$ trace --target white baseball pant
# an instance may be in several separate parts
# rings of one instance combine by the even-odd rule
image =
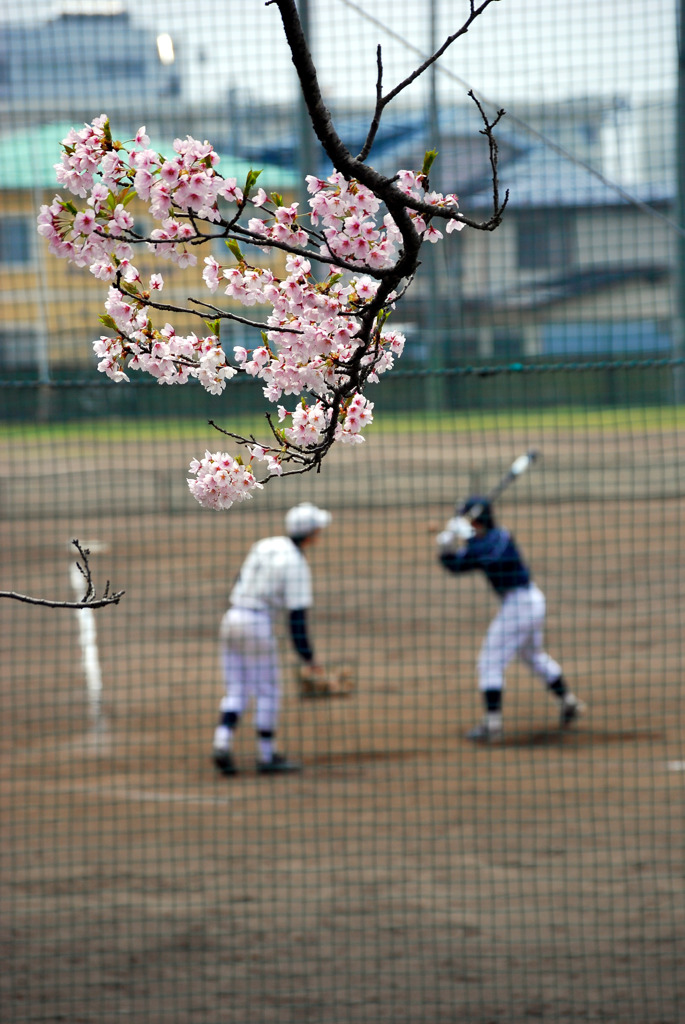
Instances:
[[[235,607],[231,607],[225,614],[221,623],[220,634],[222,663],[226,688],[226,694],[221,703],[222,711],[235,713],[242,717],[252,696],[255,700],[254,724],[258,732],[272,732],[276,730],[280,700],[280,678],[277,645],[269,612]]]
[[[525,664],[548,686],[561,676],[561,667],[543,648],[543,632],[546,610],[545,596],[534,583],[527,586],[517,588],[509,592],[503,600],[499,611],[489,626],[478,660],[479,691],[502,690],[505,686],[505,668],[516,655]]]

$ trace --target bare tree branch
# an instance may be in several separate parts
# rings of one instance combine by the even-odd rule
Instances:
[[[417,68],[391,91],[383,97],[383,108],[427,70],[431,65],[435,63],[452,44],[457,39],[466,34],[473,23],[494,0],[484,0],[477,8],[471,0],[469,16],[458,30],[447,38],[439,48]]]
[[[381,44],[377,46],[377,70],[376,93],[376,102],[374,112],[369,130],[363,148],[357,156],[358,160],[363,161],[367,158],[375,140],[380,123],[383,110],[382,83],[383,72]]]
[[[97,596],[89,561],[90,550],[81,546],[77,539],[73,539],[72,543],[76,548],[82,560],[83,565],[77,561],[76,566],[83,577],[86,587],[84,596],[81,601],[76,602],[64,601],[55,601],[43,598],[32,597],[13,591],[0,591],[0,598],[9,598],[24,603],[52,608],[72,609],[79,610],[86,608],[96,609],[113,604],[118,604],[125,591],[110,593],[110,580],[107,581],[102,596]]]
[[[357,159],[365,160],[371,149],[376,136],[382,114],[387,105],[409,86],[440,58],[449,47],[459,38],[468,32],[471,25],[483,12],[493,0],[484,0],[477,9],[471,0],[469,16],[459,29],[445,40],[441,47],[437,50],[409,75],[387,94],[383,96],[381,91],[382,71],[380,45],[377,51],[377,63],[379,67],[376,90],[376,103],[370,128],[364,145]]]
[[[509,190],[506,190],[504,200],[500,205],[499,198],[498,155],[498,145],[493,131],[506,112],[502,109],[498,110],[494,120],[490,121],[487,116],[480,101],[471,89],[468,94],[477,106],[485,126],[480,132],[488,138],[489,148],[489,158],[492,175],[493,217],[497,217],[499,221],[509,199]]]

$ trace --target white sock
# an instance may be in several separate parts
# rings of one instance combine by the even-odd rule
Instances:
[[[259,758],[262,763],[267,763],[271,761],[273,756],[273,739],[260,737],[258,739]]]
[[[213,745],[215,750],[230,750],[231,747],[232,735],[229,729],[224,725],[218,725],[215,730]]]

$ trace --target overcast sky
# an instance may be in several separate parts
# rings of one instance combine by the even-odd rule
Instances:
[[[675,0],[501,0],[492,4],[464,39],[458,41],[443,60],[445,68],[487,97],[505,105],[517,101],[554,100],[591,95],[621,95],[634,98],[674,88],[676,70]],[[129,5],[132,16],[175,38],[179,62],[194,98],[203,99],[232,88],[253,94],[286,96],[295,89],[277,9],[261,0],[147,0]],[[333,98],[342,86],[346,97],[373,97],[376,44],[382,43],[387,84],[393,84],[415,64],[411,46],[428,51],[430,0],[310,0],[312,45],[325,93]],[[3,20],[45,19],[65,5],[53,0],[0,0]],[[435,0],[441,38],[459,25],[469,5],[467,0]],[[463,94],[463,86],[443,76],[444,88],[454,95]],[[92,7],[106,7],[106,0],[93,0]]]

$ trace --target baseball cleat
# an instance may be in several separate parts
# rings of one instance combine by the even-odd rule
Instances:
[[[212,755],[212,760],[219,773],[224,776],[234,776],[238,774],[238,770],[236,766],[230,751],[214,748]]]
[[[300,770],[300,766],[298,763],[288,760],[285,755],[274,753],[270,761],[266,762],[262,761],[257,761],[257,772],[260,774],[283,774],[296,772]]]
[[[503,737],[502,727],[490,724],[487,720],[483,720],[475,726],[466,734],[466,738],[475,743],[484,744],[492,744],[501,742]]]
[[[586,711],[586,706],[572,694],[567,694],[561,701],[560,717],[559,722],[561,729],[566,729],[578,720],[578,718]]]

